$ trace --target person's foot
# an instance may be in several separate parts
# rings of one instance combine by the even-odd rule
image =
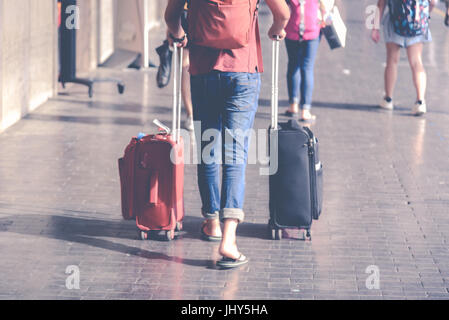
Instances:
[[[190,131],[194,131],[194,121],[192,116],[188,116],[184,124],[185,129]]]
[[[306,109],[304,110],[302,110],[301,115],[300,121],[309,122],[315,121],[316,120],[316,116],[312,114],[311,114],[310,110]]]
[[[298,118],[299,114],[299,112],[295,112],[288,110],[286,110],[285,113],[286,116],[294,118]]]
[[[210,241],[221,241],[222,239],[222,234],[219,220],[217,219],[206,219],[203,223],[201,227],[201,236],[203,240]]]
[[[413,114],[416,116],[420,116],[426,113],[427,111],[427,109],[425,101],[419,100],[415,103],[415,104],[412,110]]]
[[[160,63],[157,74],[157,84],[159,88],[163,88],[163,87],[167,86],[170,80],[171,70],[172,56],[172,52],[169,47],[169,43],[166,39],[163,44],[159,47],[156,49],[157,55],[158,54],[160,59]]]
[[[394,108],[394,106],[393,101],[391,97],[384,97],[379,105],[380,108],[388,110],[393,110]]]
[[[299,113],[299,107],[297,103],[291,103],[288,109],[286,110],[285,115],[291,117],[298,117]]]
[[[245,264],[249,261],[238,249],[236,243],[226,244],[222,242],[219,249],[219,253],[222,257],[222,260],[217,261],[216,265],[222,268],[234,268]]]
[[[221,260],[217,261],[216,265],[221,268],[226,269],[228,269],[235,268],[246,264],[250,261],[242,254],[240,254],[238,258],[234,259],[234,258],[223,257]]]
[[[445,18],[444,22],[446,26],[448,26],[449,28],[449,12],[447,12]]]

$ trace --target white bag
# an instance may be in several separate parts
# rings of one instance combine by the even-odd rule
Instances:
[[[338,7],[334,6],[330,14],[332,19],[332,23],[323,28],[323,32],[328,42],[331,49],[344,48],[346,44],[347,29],[342,19]]]

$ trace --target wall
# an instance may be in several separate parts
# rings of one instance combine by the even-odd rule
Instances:
[[[80,17],[79,28],[77,32],[77,73],[85,73],[92,70],[98,66],[98,47],[97,38],[98,32],[97,27],[98,5],[97,7],[98,1],[90,0],[78,0],[77,4],[80,12]]]
[[[56,2],[52,0],[0,0],[0,91],[1,95],[0,104],[0,132],[14,123],[54,95],[56,87],[57,36],[56,21]]]
[[[80,13],[80,27],[77,31],[77,72],[81,74],[91,71],[106,60],[113,53],[115,48],[114,37],[115,29],[114,25],[115,9],[115,4],[116,0],[78,0],[77,3]]]
[[[115,42],[116,48],[140,53],[143,58],[144,55],[144,42],[145,42],[143,34],[144,26],[144,16],[143,12],[144,4],[144,0],[116,0],[116,7],[117,5],[115,23],[116,27],[115,38]],[[150,31],[148,37],[148,45],[151,51],[161,43],[151,43],[151,36],[152,32],[165,32],[165,24],[163,20],[165,9],[167,5],[167,0],[148,0],[148,9],[149,27]]]
[[[51,97],[57,94],[58,60],[57,0],[0,0],[0,132],[13,124],[45,102]],[[142,4],[136,4],[142,0],[78,0],[80,16],[80,28],[77,32],[77,72],[86,74],[94,69],[111,55],[116,47],[117,35],[120,30],[117,30],[118,8],[123,5],[132,7],[131,2],[136,5],[137,14],[142,16]],[[151,25],[154,29],[162,22],[163,14],[166,4],[166,0],[149,0]],[[136,28],[133,32],[138,32]]]

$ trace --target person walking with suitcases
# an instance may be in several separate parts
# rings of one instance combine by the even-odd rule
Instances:
[[[385,95],[380,104],[381,109],[394,110],[393,95],[394,89],[397,78],[397,69],[400,56],[400,49],[406,47],[409,64],[412,70],[413,80],[416,91],[416,100],[411,112],[417,116],[423,115],[427,112],[427,108],[425,98],[427,78],[422,59],[423,44],[432,41],[431,33],[429,27],[430,14],[437,1],[435,0],[378,0],[377,6],[379,10],[375,26],[382,25],[387,52],[387,60],[384,77],[385,85]],[[372,40],[377,44],[380,39],[380,33],[379,28],[374,27],[371,34]],[[388,10],[384,9],[388,6]]]
[[[258,10],[259,0],[210,0],[208,1],[191,1],[189,7],[189,36],[191,85],[194,119],[201,123],[201,130],[195,130],[201,144],[200,152],[203,156],[198,168],[198,183],[202,204],[202,213],[205,219],[201,229],[203,239],[211,241],[220,241],[219,252],[223,258],[217,262],[217,266],[224,268],[232,268],[245,264],[249,261],[238,249],[236,239],[237,226],[244,220],[243,206],[245,190],[245,177],[249,138],[244,136],[247,131],[252,128],[257,107],[261,81],[260,74],[263,70],[263,66],[258,23]],[[185,46],[187,42],[180,20],[185,0],[169,0],[165,18],[172,37],[181,40],[181,46]],[[273,24],[269,31],[270,38],[279,35],[282,40],[285,36],[284,30],[289,18],[289,9],[284,0],[265,0],[273,15]],[[209,141],[201,141],[205,131],[216,133]],[[219,191],[219,171],[222,158],[222,185]],[[219,4],[226,4],[224,11]],[[224,223],[221,231],[220,221]]]
[[[290,106],[286,112],[286,115],[296,117],[299,115],[299,119],[303,121],[311,121],[315,120],[316,116],[311,114],[313,88],[314,86],[314,64],[320,41],[320,31],[324,20],[328,17],[328,13],[334,5],[334,0],[288,0],[291,11],[291,16],[286,28],[287,35],[285,40],[288,56],[288,65],[287,78],[289,101]]]

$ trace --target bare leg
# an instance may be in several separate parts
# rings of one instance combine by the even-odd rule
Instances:
[[[230,258],[237,259],[240,257],[240,253],[238,250],[236,242],[236,232],[238,224],[239,223],[237,219],[224,219],[223,239],[222,240],[219,248],[219,252],[222,256]]]
[[[216,219],[207,219],[204,227],[204,231],[207,235],[219,237],[222,236],[221,228],[219,219],[218,218]]]
[[[385,87],[385,93],[386,97],[393,97],[394,90],[397,79],[397,68],[400,56],[400,46],[394,43],[386,43],[387,53],[387,61],[384,75]]]
[[[299,111],[299,104],[297,103],[292,103],[288,109],[288,111],[290,111],[292,113],[298,113]]]
[[[427,78],[425,70],[423,64],[422,59],[423,43],[418,43],[407,48],[407,53],[409,62],[412,72],[414,85],[416,90],[417,97],[416,101],[424,101],[427,83]]]
[[[193,114],[190,85],[190,75],[188,71],[189,69],[189,53],[188,49],[184,49],[183,60],[183,64],[182,85],[181,90],[183,103],[186,109],[187,114],[190,118]]]
[[[301,119],[306,120],[313,120],[317,117],[316,116],[312,114],[310,110],[306,109],[303,109],[301,112]]]

